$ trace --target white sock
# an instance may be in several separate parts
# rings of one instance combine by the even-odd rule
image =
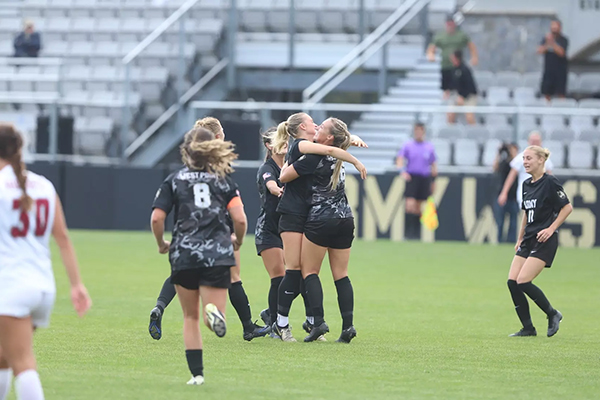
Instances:
[[[278,314],[277,317],[277,325],[280,327],[285,327],[289,325],[289,319],[287,316],[283,316],[280,314]]]
[[[33,370],[26,370],[18,375],[15,380],[15,384],[17,395],[17,400],[44,400],[44,396],[42,387],[40,379],[37,371]]]
[[[306,320],[312,325],[314,325],[314,316],[306,316]]]
[[[0,400],[5,400],[7,397],[10,391],[12,379],[12,370],[10,369],[0,369]]]

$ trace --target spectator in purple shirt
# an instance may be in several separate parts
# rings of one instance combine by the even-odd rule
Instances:
[[[405,237],[409,239],[420,240],[420,225],[421,205],[433,192],[434,184],[434,180],[437,175],[436,155],[433,145],[429,142],[425,141],[425,127],[423,123],[417,122],[414,127],[414,139],[406,143],[398,153],[396,160],[396,165],[406,182],[405,197],[406,212],[405,223]]]

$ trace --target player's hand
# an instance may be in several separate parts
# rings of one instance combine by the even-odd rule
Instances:
[[[356,147],[363,148],[368,148],[368,146],[359,136],[355,135],[351,135],[351,145]]]
[[[507,200],[507,194],[503,193],[501,193],[498,197],[497,201],[499,206],[503,207],[506,204]]]
[[[91,299],[85,287],[82,283],[80,283],[71,287],[71,297],[72,303],[79,317],[83,317],[92,305]]]
[[[410,182],[412,178],[410,174],[408,172],[404,171],[401,175],[403,179],[407,182]]]
[[[283,188],[280,187],[272,188],[273,187],[269,188],[269,192],[273,195],[277,197],[281,197],[283,193]]]
[[[519,248],[522,241],[522,239],[519,239],[515,245],[515,252],[517,252]]]
[[[162,254],[167,254],[169,251],[170,246],[170,242],[168,241],[163,241],[163,243],[159,245],[159,253]]]
[[[238,241],[237,237],[234,232],[231,236],[231,240],[235,251],[239,250],[242,245],[242,241]]]
[[[538,232],[537,237],[538,242],[543,243],[547,241],[554,233],[555,232],[554,229],[553,229],[549,227]]]
[[[359,171],[362,179],[366,179],[367,175],[367,170],[365,166],[359,161],[358,162],[358,159],[354,165],[357,171]]]

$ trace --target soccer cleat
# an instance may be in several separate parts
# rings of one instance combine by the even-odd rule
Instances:
[[[255,338],[259,337],[263,337],[271,333],[271,326],[268,325],[264,326],[260,326],[255,323],[253,324],[254,328],[252,331],[244,331],[243,336],[244,340],[249,341],[250,341]]]
[[[537,336],[537,332],[536,332],[535,328],[531,329],[527,329],[523,328],[521,330],[515,333],[509,335],[509,337],[522,337],[533,336]]]
[[[269,308],[265,309],[260,312],[260,316],[264,324],[268,326],[271,326],[272,324],[270,312]]]
[[[563,315],[558,310],[554,310],[557,312],[552,316],[548,316],[548,325],[547,336],[550,337],[554,336],[558,331],[559,329],[559,325],[563,318]]]
[[[276,332],[272,330],[268,336],[267,337],[274,339],[281,339],[281,338]]]
[[[342,332],[340,336],[336,341],[336,342],[343,343],[350,343],[353,338],[357,336],[357,334],[356,330],[354,326],[350,326],[350,327],[344,330],[342,330]]]
[[[161,321],[162,323],[162,314],[161,310],[157,307],[152,309],[150,316],[149,332],[152,338],[156,340],[160,340],[162,336]]]
[[[310,342],[314,341],[319,340],[319,338],[323,336],[323,340],[324,339],[323,335],[329,332],[329,328],[325,321],[323,323],[317,326],[313,326],[309,335],[304,338],[304,342]]]
[[[306,319],[302,325],[303,328],[309,335],[313,327],[313,325],[307,320]],[[315,340],[318,341],[325,342],[328,340],[322,335]]]
[[[214,304],[210,303],[206,305],[205,310],[210,327],[213,332],[219,337],[224,337],[226,333],[226,323],[225,319],[223,315]]]
[[[293,336],[291,332],[291,327],[289,326],[284,328],[280,327],[275,323],[273,326],[274,328],[274,332],[279,336],[282,341],[287,342],[297,342],[297,341]]]
[[[200,385],[204,384],[204,377],[201,375],[197,375],[199,376],[192,377],[187,383],[187,385]]]

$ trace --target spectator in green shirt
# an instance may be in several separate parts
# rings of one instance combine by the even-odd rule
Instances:
[[[478,55],[476,47],[467,34],[461,31],[456,29],[456,25],[453,19],[449,17],[446,22],[446,30],[435,35],[434,39],[427,49],[427,57],[429,61],[435,62],[435,52],[436,48],[440,48],[441,52],[441,87],[444,92],[444,99],[449,99],[451,91],[455,90],[454,85],[454,66],[451,60],[451,55],[458,50],[462,50],[466,47],[468,47],[471,55],[470,66],[476,66],[478,62]]]

